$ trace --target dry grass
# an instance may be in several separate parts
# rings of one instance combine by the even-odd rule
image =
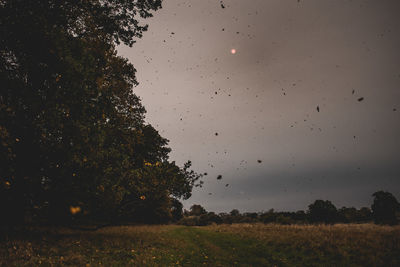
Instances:
[[[54,229],[44,228],[22,233],[0,241],[0,266],[166,266],[311,266],[400,266],[400,226],[394,227],[377,226],[370,224],[359,225],[309,226],[288,226],[269,224],[235,224],[233,225],[216,225],[204,227],[166,226],[124,226],[103,228],[96,231],[82,231],[66,229]]]
[[[118,266],[143,264],[148,265],[156,259],[156,248],[164,246],[165,239],[159,236],[177,227],[175,226],[119,226],[103,228],[96,231],[82,231],[65,228],[44,228],[18,234],[8,238],[0,243],[0,266],[59,266],[63,265],[76,266]]]
[[[235,224],[231,225],[216,225],[207,227],[208,230],[223,233],[230,233],[241,236],[243,238],[255,238],[270,246],[274,252],[285,255],[295,261],[315,263],[315,266],[319,262],[328,264],[329,262],[336,263],[342,263],[345,265],[374,266],[400,266],[400,226],[380,226],[372,224],[347,224],[325,225],[288,225],[266,224]]]

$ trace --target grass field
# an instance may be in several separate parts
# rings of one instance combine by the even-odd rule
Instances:
[[[39,229],[3,239],[0,243],[0,266],[59,266],[63,265],[78,266],[386,266],[400,266],[400,227],[377,226],[373,224],[321,226],[292,226],[253,224],[235,224],[233,225],[217,225],[202,227],[191,227],[171,225],[161,226],[123,226],[102,228],[96,231],[84,231],[65,229]]]

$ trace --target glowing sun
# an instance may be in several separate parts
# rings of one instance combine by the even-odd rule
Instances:
[[[237,50],[236,52],[236,49],[232,48],[231,50],[231,54],[236,54]]]

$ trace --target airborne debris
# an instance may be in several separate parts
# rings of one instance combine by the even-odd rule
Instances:
[[[320,109],[318,105],[316,109],[318,113],[319,111],[320,113]]]
[[[221,8],[225,8],[225,7],[222,1],[220,1]]]
[[[225,187],[228,187],[229,185],[230,184],[226,184]]]
[[[222,175],[218,175],[217,178],[217,180],[221,180],[222,179]]]
[[[363,101],[364,99],[364,97],[361,97],[357,99],[359,102]]]
[[[218,136],[218,133],[216,131],[215,136]]]
[[[257,160],[258,163],[262,163],[262,160]]]

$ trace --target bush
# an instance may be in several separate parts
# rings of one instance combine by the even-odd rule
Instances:
[[[198,226],[199,224],[199,216],[187,216],[189,217],[184,217],[177,223],[181,225],[192,226]]]
[[[338,213],[336,207],[328,200],[325,201],[321,200],[316,200],[315,202],[309,205],[309,208],[308,213],[310,221],[316,223],[321,223],[332,224],[336,222],[337,220]]]

